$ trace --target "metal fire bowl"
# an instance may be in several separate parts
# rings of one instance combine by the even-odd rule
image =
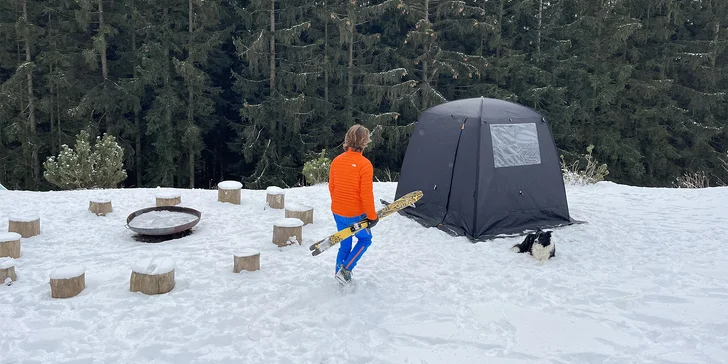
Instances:
[[[152,235],[156,236],[169,235],[185,231],[190,229],[200,222],[201,212],[191,208],[175,206],[159,206],[157,207],[151,207],[142,209],[134,212],[129,215],[126,222],[126,228],[143,235]],[[173,227],[167,228],[136,228],[129,226],[129,223],[136,217],[144,213],[153,211],[168,211],[185,213],[193,215],[197,217],[194,221]]]

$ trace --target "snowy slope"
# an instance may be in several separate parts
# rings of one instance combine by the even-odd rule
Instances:
[[[314,224],[303,227],[303,245],[279,249],[270,242],[274,221],[283,217],[283,211],[265,209],[265,191],[244,190],[242,205],[217,203],[215,190],[179,190],[183,205],[202,211],[202,219],[190,236],[158,244],[138,243],[124,226],[129,213],[154,204],[155,189],[51,192],[0,191],[0,231],[7,231],[9,215],[38,213],[41,218],[42,235],[22,240],[22,256],[17,262],[18,281],[10,286],[0,286],[0,363],[430,363],[668,363],[728,363],[728,237],[728,187],[695,190],[641,188],[602,183],[567,189],[572,216],[590,223],[555,230],[557,256],[542,267],[526,254],[514,254],[507,249],[521,238],[510,238],[475,244],[420,225],[398,214],[385,218],[374,230],[374,243],[355,270],[356,291],[342,295],[333,277],[335,249],[313,258],[307,245],[332,232],[335,225],[330,212],[327,186],[286,189],[286,201],[315,206]],[[177,285],[168,295],[150,296],[129,292],[129,277],[133,263],[149,257],[169,257],[175,261]],[[85,265],[87,287],[78,297],[52,300],[47,279],[56,266]],[[261,251],[261,271],[232,274],[233,254],[249,247]],[[100,218],[87,211],[89,199],[111,199],[115,212]],[[396,183],[375,183],[375,199],[393,200]]]

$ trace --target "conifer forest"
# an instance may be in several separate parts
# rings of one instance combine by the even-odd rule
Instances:
[[[395,181],[419,112],[443,102],[481,96],[509,100],[533,108],[548,118],[558,147],[566,162],[574,161],[593,145],[593,156],[609,168],[608,181],[641,186],[672,186],[676,178],[687,173],[705,173],[714,185],[728,184],[728,0],[106,0],[1,0],[0,5],[0,182],[9,189],[45,190],[56,188],[44,178],[44,162],[75,142],[77,134],[87,131],[92,138],[110,133],[121,147],[126,176],[119,187],[152,187],[213,188],[221,180],[239,180],[248,188],[304,186],[303,165],[323,153],[330,159],[341,152],[344,133],[355,122],[370,128],[373,142],[365,154],[373,162],[377,181]]]

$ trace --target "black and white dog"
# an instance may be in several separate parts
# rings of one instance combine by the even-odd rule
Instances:
[[[555,244],[552,240],[552,230],[545,230],[538,229],[536,232],[528,234],[522,243],[514,245],[510,250],[517,253],[523,253],[527,252],[542,264],[547,260],[555,256]]]

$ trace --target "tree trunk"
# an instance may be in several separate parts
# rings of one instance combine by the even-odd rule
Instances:
[[[270,40],[270,91],[271,96],[275,88],[275,81],[276,67],[275,58],[276,54],[275,45],[275,4],[276,0],[271,0],[270,21],[270,33],[271,31]]]
[[[170,63],[170,52],[169,47],[165,46],[164,51],[164,68],[163,87],[166,93],[169,91],[171,78]],[[162,177],[162,183],[166,185],[173,186],[174,184],[174,175],[171,175],[173,171],[169,168],[165,168]],[[170,131],[172,130],[172,111],[170,105],[165,105],[165,122]],[[169,27],[170,26],[168,18],[168,9],[165,5],[163,8],[163,14],[164,24]],[[169,158],[165,156],[164,159]]]
[[[58,147],[60,151],[60,147],[62,144],[62,129],[61,122],[60,101],[59,89],[60,88],[56,87],[56,92],[55,96],[56,104],[57,126],[57,137]]]
[[[103,33],[104,21],[103,4],[103,0],[98,0],[99,22],[99,32],[101,36],[102,43],[102,48],[100,52],[102,68],[102,75],[103,89],[106,90],[106,82],[108,78],[107,50],[105,35]],[[109,110],[104,106],[104,111],[105,131],[112,127],[112,123],[110,119]]]
[[[55,131],[54,114],[54,95],[53,72],[53,66],[52,63],[49,67],[49,71],[50,79],[49,83],[50,103],[49,107],[50,127],[50,135],[53,136]],[[51,151],[53,155],[57,155],[58,151],[54,142],[52,136],[50,141],[51,147]],[[49,15],[49,23],[50,21],[50,13]]]
[[[504,1],[506,0],[500,0],[499,4],[498,17],[499,15],[498,24],[498,30],[496,44],[496,58],[500,58],[501,49],[502,35],[503,14],[504,10]]]
[[[329,71],[328,66],[329,68],[328,55],[328,28],[329,22],[327,16],[325,23],[325,27],[324,32],[325,30],[324,43],[324,99],[325,103],[324,116],[328,118],[329,104]]]
[[[40,182],[40,167],[36,126],[35,102],[34,97],[32,68],[29,68],[29,72],[27,72],[28,111],[29,113],[29,124],[31,136],[31,153],[32,175],[32,180],[36,188],[37,188]],[[30,63],[31,61],[29,22],[27,7],[27,0],[23,0],[23,18],[26,24],[24,33],[25,59],[26,63]]]
[[[425,56],[422,63],[423,79],[423,86],[428,87],[429,83],[429,79],[428,75],[429,69],[429,59],[428,55],[431,49],[430,39],[428,41],[428,45],[426,45]],[[425,0],[424,5],[424,19],[426,23],[429,23],[429,0]],[[425,110],[429,106],[427,100],[426,94],[423,90],[422,95],[422,101],[421,110]]]
[[[142,158],[141,135],[142,133],[140,124],[139,107],[140,100],[138,100],[134,107],[134,115],[135,133],[136,131],[135,140],[136,178],[137,182],[137,187],[142,187],[143,180],[142,177]],[[132,14],[132,40],[133,62],[132,61],[134,85],[139,82],[138,78],[137,63],[137,54],[136,31],[137,27],[136,10],[134,0],[132,0],[131,5],[133,13]]]
[[[541,39],[542,25],[543,3],[543,0],[539,0],[538,24],[538,28],[537,47],[537,55],[541,56],[540,55],[541,46],[540,48]]]
[[[193,46],[193,4],[192,0],[188,0],[189,9],[188,14],[188,28],[189,38],[188,61],[192,66],[193,59],[191,59],[191,50]],[[194,109],[193,104],[194,100],[193,86],[190,79],[188,82],[188,121],[190,129],[194,127]],[[188,153],[189,155],[189,187],[194,189],[195,181],[195,153],[194,148],[190,144]]]
[[[355,5],[350,5],[349,18],[349,24],[348,28],[349,32],[348,39],[348,48],[347,81],[347,116],[353,119],[353,87],[354,69],[353,50],[355,26],[355,21],[354,12],[357,10],[352,7]]]
[[[716,22],[714,29],[714,40],[713,44],[715,45],[715,54],[711,61],[712,67],[715,68],[716,64],[716,59],[718,56],[719,51],[718,40],[719,36],[720,24],[719,22]]]

